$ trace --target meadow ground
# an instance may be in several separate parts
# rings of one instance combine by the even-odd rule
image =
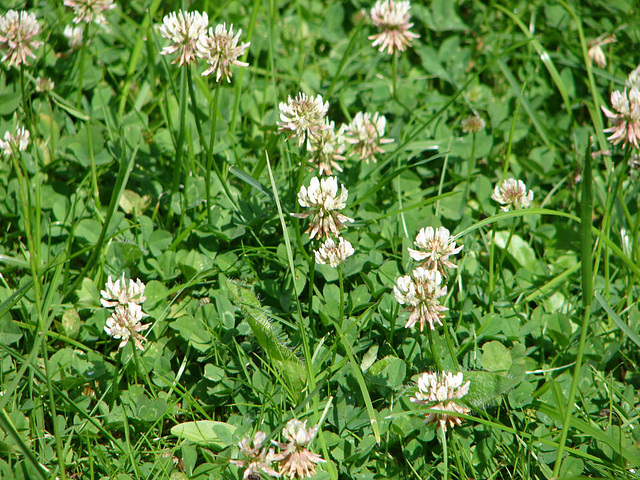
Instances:
[[[0,475],[1,479],[264,479],[277,477],[327,479],[634,479],[640,466],[640,313],[636,302],[640,277],[640,69],[640,20],[634,0],[528,1],[323,2],[316,0],[160,1],[73,0],[28,2],[6,0],[0,15]]]

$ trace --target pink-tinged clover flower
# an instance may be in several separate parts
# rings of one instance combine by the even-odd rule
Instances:
[[[64,0],[64,5],[68,7],[72,8],[75,16],[73,22],[77,24],[82,22],[91,23],[102,24],[106,23],[105,12],[112,9],[116,8],[116,4],[111,0]]]
[[[316,263],[319,264],[328,264],[332,267],[335,268],[346,260],[349,256],[353,255],[354,251],[353,247],[349,241],[341,237],[339,237],[338,245],[333,239],[329,238],[318,249],[314,251]]]
[[[448,309],[440,304],[439,298],[447,294],[447,286],[441,286],[442,280],[441,274],[436,270],[429,270],[422,267],[418,267],[409,275],[402,276],[397,279],[393,290],[396,299],[401,305],[406,305],[411,312],[410,316],[404,328],[411,328],[418,322],[420,326],[420,331],[424,330],[424,325],[428,323],[431,330],[435,330],[435,323],[442,325],[443,312]]]
[[[358,112],[345,130],[345,138],[348,143],[354,145],[354,152],[367,162],[371,161],[376,162],[376,154],[385,152],[380,146],[386,144],[393,142],[393,139],[383,138],[385,133],[386,123],[386,119],[384,115],[366,113]]]
[[[147,299],[144,295],[145,287],[144,283],[139,279],[126,281],[124,272],[122,278],[118,278],[115,283],[109,275],[104,290],[101,291],[101,303],[103,307],[108,308],[114,307],[118,305],[126,305],[130,303],[134,303],[140,305]]]
[[[457,268],[457,266],[450,261],[449,257],[458,253],[462,250],[463,246],[456,246],[456,243],[451,236],[449,230],[444,227],[439,227],[436,229],[430,226],[420,230],[415,239],[414,244],[418,249],[407,248],[412,259],[422,263],[420,264],[430,270],[437,270],[443,275],[445,275],[444,267]]]
[[[467,414],[469,409],[457,402],[469,392],[470,380],[463,384],[463,374],[459,372],[455,374],[448,372],[442,372],[439,374],[430,372],[426,372],[421,375],[418,380],[418,391],[414,397],[410,398],[411,401],[419,405],[426,405],[431,409],[444,411],[441,413],[429,413],[426,417],[425,422],[432,424],[437,423],[442,430],[447,430],[447,426],[453,427],[461,425],[462,419],[456,414]]]
[[[204,43],[204,58],[210,67],[203,72],[202,76],[207,76],[215,73],[216,83],[224,75],[229,84],[232,76],[230,66],[233,65],[247,68],[248,64],[237,59],[244,54],[250,43],[238,43],[242,30],[238,30],[234,37],[233,26],[232,24],[227,31],[226,24],[223,23],[216,26],[215,30],[211,27]]]
[[[272,463],[280,459],[280,455],[276,455],[273,448],[267,449],[262,446],[266,437],[265,432],[257,431],[252,440],[248,437],[243,438],[239,443],[239,447],[245,458],[244,460],[231,460],[232,463],[240,467],[244,467],[243,480],[252,480],[257,477],[260,478],[260,472],[275,477],[280,477],[280,473],[275,470],[271,467]]]
[[[322,96],[318,95],[314,98],[300,92],[295,98],[288,97],[287,102],[279,102],[280,120],[277,124],[280,131],[289,132],[287,139],[297,137],[300,146],[307,141],[307,149],[311,150],[311,141],[319,135],[320,131],[328,128],[325,119],[329,106],[328,102],[323,102]]]
[[[512,207],[515,209],[519,209],[528,208],[534,197],[533,191],[527,191],[526,185],[520,180],[509,178],[504,181],[501,185],[496,185],[491,198],[501,204],[502,204],[501,209],[506,212]]]
[[[0,16],[0,49],[7,51],[2,58],[2,62],[6,62],[9,67],[18,67],[23,64],[29,65],[28,57],[37,58],[31,49],[36,49],[44,43],[43,42],[35,40],[35,36],[40,32],[40,27],[35,14],[25,11],[8,10],[4,15]]]
[[[0,148],[5,156],[9,156],[13,154],[17,154],[21,151],[26,151],[29,145],[30,133],[24,126],[16,126],[16,134],[14,135],[7,131],[4,136],[4,140],[0,140]]]
[[[353,219],[338,212],[345,208],[348,195],[347,189],[342,184],[339,195],[338,190],[337,177],[330,177],[319,179],[317,176],[311,179],[309,187],[302,186],[298,194],[298,201],[301,207],[309,208],[309,212],[305,213],[292,213],[291,215],[297,218],[304,218],[311,217],[311,222],[309,227],[305,233],[309,233],[310,237],[328,238],[332,235],[339,236],[339,230],[344,227],[344,222],[353,222]]]
[[[345,148],[344,128],[340,128],[336,133],[334,122],[326,120],[325,124],[325,128],[318,131],[317,135],[313,136],[308,144],[311,155],[309,162],[318,169],[318,174],[329,176],[333,174],[332,167],[341,172],[343,170],[337,162],[345,160],[344,154]]]
[[[141,320],[149,315],[142,311],[141,304],[147,299],[144,295],[145,285],[138,278],[135,282],[130,278],[128,283],[123,272],[123,276],[114,282],[109,275],[105,289],[101,291],[101,303],[103,307],[108,308],[116,307],[114,311],[107,321],[104,329],[107,334],[121,341],[118,348],[123,348],[132,337],[136,347],[141,350],[145,350],[143,343],[148,340],[140,332],[149,328],[151,324],[142,324]]]
[[[326,462],[319,455],[308,450],[307,446],[314,438],[318,430],[318,426],[308,429],[306,426],[306,421],[302,422],[296,419],[291,419],[286,425],[282,433],[287,443],[273,442],[282,450],[280,462],[280,474],[292,478],[296,477],[300,479],[314,476],[317,463]]]
[[[375,26],[379,28],[382,32],[369,36],[369,40],[373,40],[372,47],[378,47],[379,52],[387,51],[388,55],[398,51],[403,52],[411,43],[413,39],[419,38],[420,36],[408,30],[414,25],[409,22],[410,17],[409,13],[410,5],[409,1],[378,0],[371,11],[371,17]]]
[[[633,85],[629,89],[625,88],[622,92],[617,91],[611,92],[611,104],[613,111],[603,106],[601,107],[606,117],[613,121],[613,126],[603,131],[611,134],[608,138],[614,145],[623,141],[623,146],[632,145],[636,148],[639,148],[640,131],[640,86]]]
[[[207,36],[208,18],[207,13],[193,12],[181,11],[171,13],[163,18],[163,23],[160,27],[160,33],[162,37],[171,41],[170,45],[163,48],[161,55],[168,55],[178,52],[177,56],[172,63],[178,63],[179,66],[187,65],[197,61],[197,57],[205,57],[207,53],[205,46]]]
[[[116,339],[121,339],[118,349],[124,348],[132,336],[136,347],[141,350],[145,350],[143,343],[148,340],[139,333],[149,328],[151,324],[141,324],[141,320],[148,316],[142,310],[140,305],[133,303],[129,303],[125,305],[117,305],[113,314],[108,318],[104,329],[106,333]]]

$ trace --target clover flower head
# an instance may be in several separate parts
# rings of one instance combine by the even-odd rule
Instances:
[[[406,305],[411,312],[410,316],[404,328],[410,328],[419,322],[421,332],[427,322],[431,330],[435,330],[435,323],[442,325],[443,312],[448,309],[441,305],[438,299],[446,294],[447,290],[447,286],[441,286],[442,280],[441,274],[436,270],[430,270],[422,267],[418,267],[409,275],[402,276],[397,279],[393,290],[396,299],[401,305]]]
[[[246,467],[243,476],[243,480],[248,480],[256,477],[260,477],[260,470],[269,476],[279,477],[280,475],[277,471],[271,468],[271,464],[279,459],[280,456],[275,454],[273,448],[268,449],[261,447],[267,435],[263,431],[257,431],[252,440],[248,437],[243,438],[239,443],[239,447],[245,458],[244,460],[231,460],[231,463],[241,467]]]
[[[178,56],[174,59],[172,63],[178,63],[178,67],[197,61],[197,57],[206,57],[207,53],[205,42],[207,38],[208,16],[206,12],[187,12],[180,10],[181,11],[171,13],[163,18],[163,23],[160,27],[160,33],[162,37],[173,42],[168,46],[164,47],[160,54],[165,55],[172,54],[178,51]]]
[[[418,391],[414,397],[410,398],[411,401],[419,405],[428,405],[431,409],[444,411],[441,413],[429,413],[424,421],[431,424],[438,423],[443,430],[447,430],[447,426],[452,427],[461,425],[462,419],[455,414],[466,414],[470,410],[456,401],[460,399],[469,392],[470,380],[463,384],[463,374],[460,372],[454,374],[450,372],[441,372],[438,374],[430,372],[426,372],[420,376],[417,383]]]
[[[44,93],[49,92],[53,90],[55,86],[55,84],[51,78],[47,77],[38,77],[36,80],[36,91],[40,93]]]
[[[466,118],[461,121],[461,126],[464,133],[477,133],[485,128],[485,121],[481,117],[477,115],[473,115]]]
[[[640,66],[639,66],[635,68],[635,69],[631,71],[626,81],[625,82],[626,88],[630,89],[634,87],[640,89]]]
[[[122,278],[118,278],[115,283],[109,275],[104,290],[101,291],[101,303],[103,307],[108,308],[114,307],[118,305],[126,305],[131,303],[140,305],[147,299],[144,295],[145,285],[140,279],[126,281],[124,272]]]
[[[250,43],[238,43],[242,30],[238,30],[237,34],[234,37],[233,26],[232,24],[227,31],[225,22],[216,26],[215,30],[211,27],[204,43],[204,56],[209,68],[203,72],[202,76],[206,76],[215,73],[217,83],[223,75],[230,84],[232,75],[230,69],[231,65],[245,67],[249,64],[238,60],[238,58],[244,54]]]
[[[139,304],[133,303],[124,304],[116,304],[115,310],[107,320],[104,330],[109,335],[116,339],[121,339],[118,349],[124,348],[132,336],[136,347],[141,350],[145,350],[143,343],[148,340],[139,333],[149,328],[151,324],[141,324],[141,320],[149,315],[142,312],[142,308]]]
[[[618,91],[611,92],[611,104],[614,111],[612,111],[603,106],[601,107],[606,117],[613,121],[613,126],[603,131],[612,134],[608,138],[614,145],[622,141],[624,146],[630,144],[639,149],[640,131],[640,75],[635,74],[629,82],[633,85],[629,89],[625,88],[622,92]]]
[[[339,195],[338,190],[337,177],[328,177],[320,179],[317,176],[311,179],[309,187],[302,186],[298,194],[298,201],[301,206],[309,209],[309,213],[303,213],[291,214],[297,218],[304,218],[311,217],[310,225],[306,232],[310,234],[310,238],[314,238],[315,236],[328,238],[332,234],[339,237],[339,230],[345,226],[343,222],[352,222],[355,220],[337,212],[346,206],[346,202],[348,195],[347,189],[342,184]]]
[[[24,151],[28,148],[30,133],[26,128],[18,125],[16,128],[16,134],[14,135],[7,131],[4,136],[4,140],[0,140],[0,148],[5,156],[9,156],[13,154],[18,154],[19,151]]]
[[[413,39],[419,38],[420,36],[408,30],[414,25],[409,22],[410,17],[409,13],[410,5],[409,1],[378,0],[371,11],[371,17],[375,26],[379,28],[382,32],[369,36],[369,40],[373,40],[372,47],[378,47],[378,51],[382,52],[386,50],[389,55],[397,51],[403,52],[411,43]]]
[[[332,175],[332,167],[341,172],[342,169],[337,162],[339,160],[345,160],[344,154],[345,150],[344,126],[336,132],[334,122],[326,120],[324,129],[319,130],[318,134],[311,138],[309,145],[309,150],[311,153],[310,163],[317,168],[319,175]]]
[[[316,264],[328,264],[332,267],[335,268],[346,260],[349,256],[353,255],[354,251],[353,247],[349,241],[339,236],[339,241],[337,245],[333,239],[329,238],[318,249],[314,251],[315,255]]]
[[[430,226],[420,230],[415,239],[414,244],[418,249],[408,249],[411,258],[421,263],[421,265],[431,270],[438,270],[444,277],[445,273],[444,267],[457,268],[457,266],[450,261],[449,257],[458,253],[462,250],[463,246],[456,246],[456,243],[451,236],[449,230],[444,227],[439,227],[436,229]]]
[[[300,92],[293,100],[289,95],[287,102],[279,102],[280,120],[278,123],[279,131],[290,132],[287,140],[297,136],[300,147],[306,141],[308,150],[311,150],[311,140],[318,136],[320,131],[328,128],[325,119],[329,106],[328,102],[323,102],[322,96],[318,95],[314,98]]]
[[[491,197],[494,200],[502,204],[501,209],[506,212],[512,207],[515,209],[520,209],[529,207],[534,197],[533,191],[527,191],[526,185],[520,180],[509,178],[504,181],[501,185],[496,185],[493,193]]]
[[[283,450],[280,461],[280,474],[285,475],[292,478],[296,477],[300,479],[314,476],[317,463],[326,462],[319,455],[308,450],[307,446],[315,436],[318,430],[318,426],[308,429],[306,426],[306,421],[302,422],[296,419],[291,419],[286,425],[282,433],[287,443],[274,442],[279,448]]]
[[[23,64],[29,66],[28,57],[37,58],[32,49],[38,48],[43,42],[34,39],[41,29],[34,13],[23,11],[8,10],[4,15],[0,16],[0,50],[6,50],[6,52],[0,61],[6,62],[9,67],[18,67]]]
[[[82,47],[84,31],[83,27],[77,26],[67,25],[63,33],[66,38],[71,49],[76,50]]]
[[[346,141],[354,146],[354,152],[360,154],[360,159],[364,159],[368,163],[371,159],[375,164],[376,160],[375,154],[384,152],[380,145],[388,144],[395,140],[384,138],[386,123],[386,119],[384,115],[380,115],[376,112],[373,116],[369,113],[358,112],[345,130],[345,135]]]
[[[83,22],[88,23],[105,24],[106,22],[105,12],[112,9],[116,8],[116,4],[111,0],[64,0],[64,5],[73,9],[75,17],[72,21],[77,24]]]
[[[600,36],[594,40],[588,43],[589,49],[587,53],[591,61],[601,68],[605,68],[607,61],[602,46],[616,41],[615,35],[611,34],[605,34]]]

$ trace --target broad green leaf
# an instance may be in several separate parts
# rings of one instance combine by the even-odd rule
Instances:
[[[216,450],[221,450],[228,447],[234,443],[234,434],[236,427],[227,423],[207,420],[187,422],[173,426],[170,432],[179,438],[210,447]]]
[[[481,359],[481,364],[484,369],[493,372],[505,372],[509,370],[513,362],[510,351],[501,343],[497,341],[491,341],[483,345],[482,348],[483,353]]]
[[[504,249],[508,240],[510,244],[506,247],[508,252],[520,266],[532,272],[535,271],[536,263],[536,256],[534,251],[519,235],[515,234],[511,236],[509,241],[509,231],[498,231],[495,236],[496,245],[502,249]]]

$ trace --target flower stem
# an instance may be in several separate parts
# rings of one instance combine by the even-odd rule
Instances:
[[[173,217],[172,209],[173,197],[178,190],[180,184],[182,165],[183,149],[186,127],[187,93],[187,76],[192,75],[188,64],[186,68],[181,70],[180,89],[180,97],[179,108],[180,120],[178,134],[176,141],[176,149],[173,170],[173,180],[168,215],[169,220]]]
[[[84,28],[83,32],[83,36],[82,43],[80,51],[80,56],[78,64],[78,95],[76,105],[77,108],[80,109],[82,102],[83,89],[85,68],[85,60],[88,40],[89,34],[90,23],[87,23]]]
[[[342,266],[338,265],[337,269],[338,275],[340,294],[340,299],[339,320],[339,324],[341,329],[344,318],[344,281],[343,277]]]
[[[476,143],[476,135],[475,131],[472,135],[472,148],[471,155],[469,159],[469,163],[467,176],[467,180],[465,189],[464,202],[467,202],[470,189],[471,178],[473,170],[475,166],[475,162],[476,158],[475,159]]]
[[[213,153],[215,142],[217,123],[218,105],[220,88],[220,84],[216,83],[214,98],[211,111],[211,119],[212,123],[210,137],[209,147],[207,153],[207,158],[205,174],[205,190],[208,219],[209,225],[213,222],[211,198],[211,170],[213,163]]]
[[[395,98],[397,97],[397,57],[398,57],[396,53],[395,52],[392,56],[391,70],[392,84],[392,97]]]
[[[427,332],[427,336],[432,356],[435,364],[438,370],[438,371],[442,371],[442,365],[439,357],[436,352],[433,338],[433,334],[431,329],[429,325],[426,328]]]

